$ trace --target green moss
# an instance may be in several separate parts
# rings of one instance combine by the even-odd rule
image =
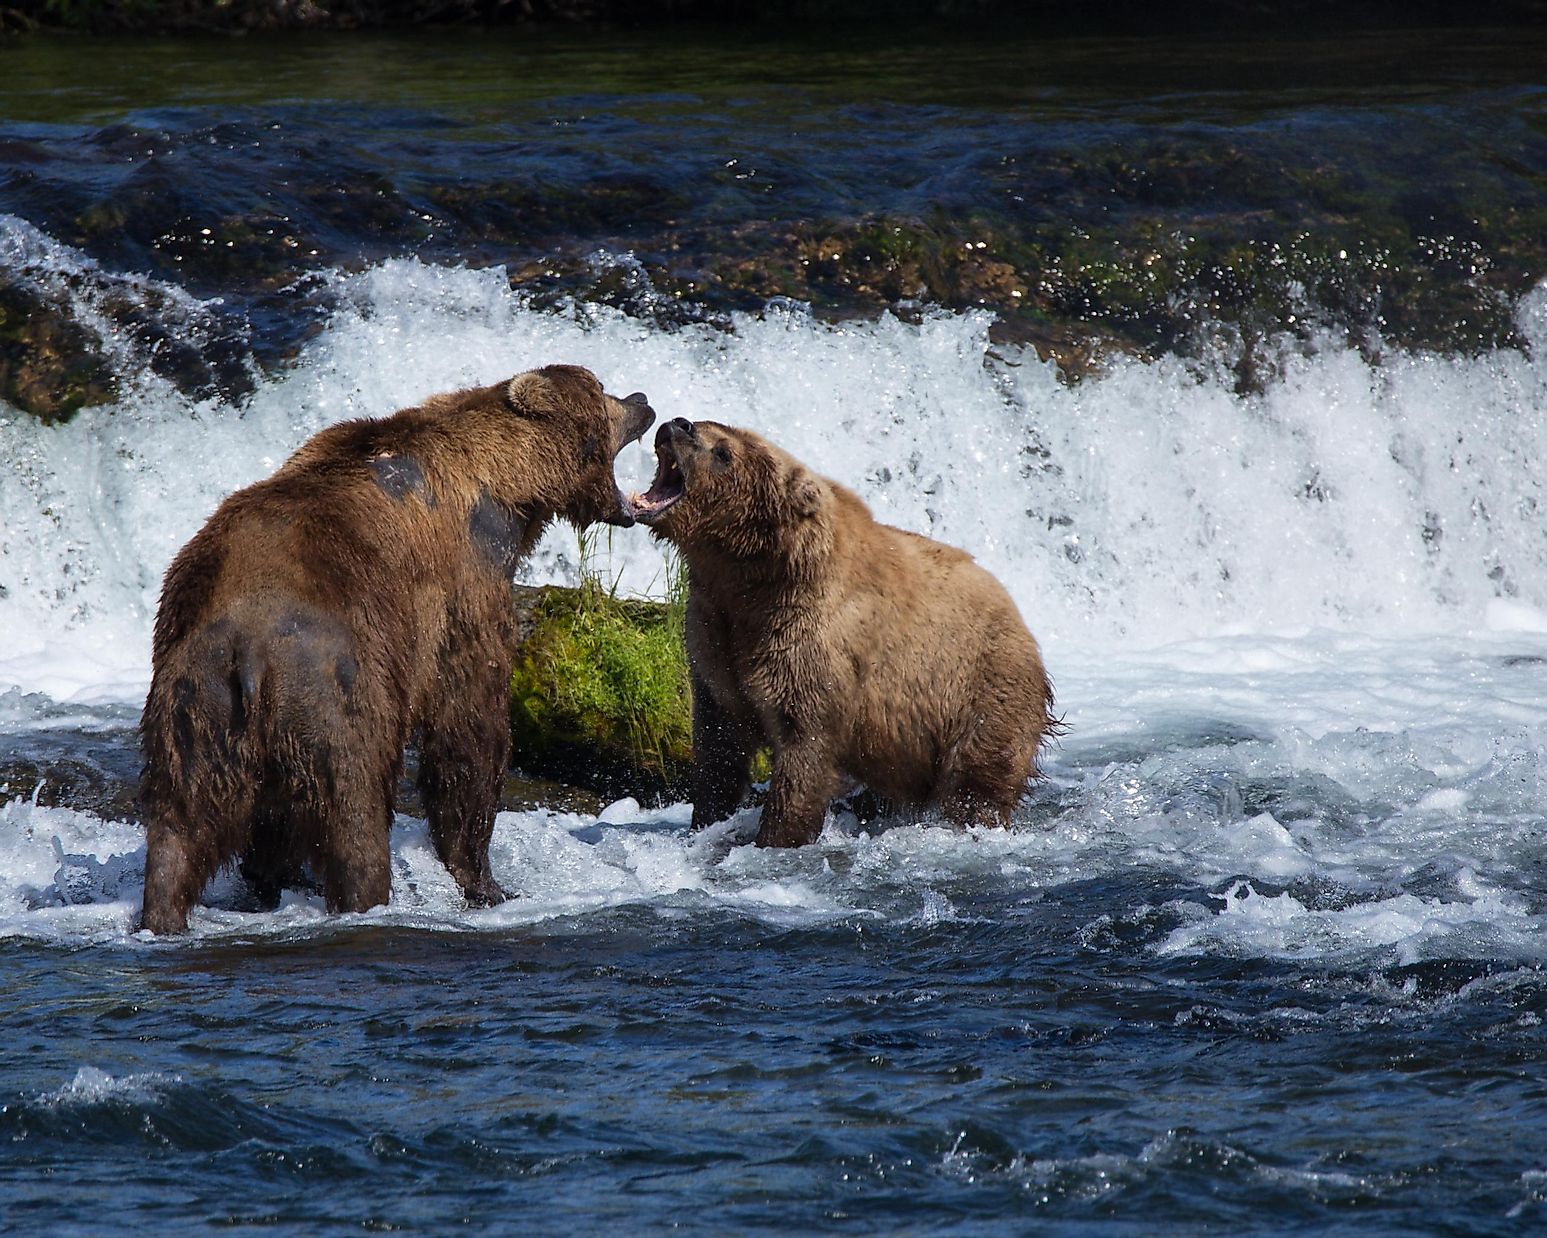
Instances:
[[[687,796],[692,757],[691,695],[683,632],[687,594],[686,570],[675,560],[669,569],[666,600],[618,598],[589,567],[579,588],[552,586],[528,590],[518,606],[525,632],[513,672],[510,709],[515,764],[525,772],[612,794]],[[767,781],[773,769],[768,751],[755,753],[750,771],[754,782]],[[589,557],[587,540],[582,537],[582,561]]]
[[[513,675],[510,712],[517,764],[595,786],[661,790],[679,785],[691,762],[691,706],[682,628],[684,598],[680,594],[665,603],[617,598],[592,576],[577,589],[546,588],[532,609],[530,633],[520,649]]]

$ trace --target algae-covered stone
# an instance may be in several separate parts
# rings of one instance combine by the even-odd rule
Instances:
[[[523,638],[513,673],[510,707],[515,763],[524,770],[607,791],[659,794],[680,789],[691,760],[691,714],[688,675],[682,640],[680,605],[614,597],[592,580],[578,588],[517,588],[517,607]]]

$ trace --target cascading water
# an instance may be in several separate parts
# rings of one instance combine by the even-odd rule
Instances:
[[[18,304],[58,326],[23,362],[81,343],[88,407],[54,425],[0,401],[0,952],[6,959],[6,1049],[0,1049],[0,1186],[9,1223],[131,1233],[254,1224],[307,1233],[414,1227],[999,1233],[1039,1225],[1121,1231],[1526,1232],[1547,1209],[1542,1032],[1547,1006],[1547,287],[1537,281],[1540,58],[1494,36],[1340,45],[1314,83],[1259,88],[1260,48],[1030,44],[880,57],[870,87],[890,103],[803,94],[809,49],[770,49],[753,83],[744,48],[654,49],[655,96],[587,95],[563,43],[504,49],[429,40],[465,75],[381,101],[379,63],[369,55],[319,103],[182,95],[121,118],[112,91],[61,119],[0,122],[0,390],[14,391]],[[400,814],[390,904],[362,916],[327,916],[319,896],[290,890],[274,912],[255,911],[235,874],[206,890],[187,939],[156,941],[135,930],[145,855],[135,736],[161,574],[181,545],[230,491],[268,474],[311,433],[555,360],[590,366],[614,390],[645,390],[660,415],[711,418],[762,432],[859,493],[882,519],[966,548],[1007,585],[1044,649],[1070,729],[1007,830],[956,833],[925,815],[864,823],[841,807],[815,845],[784,853],[744,846],[757,810],[693,835],[686,804],[580,811],[552,801],[500,814],[490,854],[496,878],[514,897],[469,911],[433,852],[426,824]],[[597,565],[626,592],[661,593],[666,562],[644,529],[613,531]],[[575,535],[550,532],[522,573],[529,581],[574,580]],[[1106,331],[1104,360],[1073,382],[1039,355]],[[322,44],[275,56],[275,99],[305,94]],[[0,96],[41,108],[50,63],[25,59]],[[224,50],[142,49],[152,66],[226,63]],[[584,48],[585,73],[640,67],[619,49]],[[1209,248],[1207,230],[1234,210],[1248,240]],[[1400,78],[1346,83],[1339,55]],[[646,484],[645,447],[620,461],[620,481]],[[710,105],[694,92],[710,64],[729,77]],[[812,302],[766,294],[771,270]]]
[[[440,390],[489,381],[558,358],[585,363],[615,386],[647,389],[661,412],[751,426],[865,497],[880,518],[966,548],[1005,582],[1055,659],[1063,648],[1145,645],[1232,633],[1461,631],[1484,625],[1490,610],[1524,616],[1547,606],[1547,544],[1539,534],[1545,487],[1535,462],[1547,457],[1547,292],[1532,293],[1518,310],[1525,347],[1470,357],[1388,353],[1378,365],[1328,338],[1284,350],[1281,375],[1259,395],[1238,395],[1225,367],[1180,360],[1123,360],[1073,387],[1027,348],[990,344],[987,315],[932,313],[919,322],[820,323],[795,307],[736,317],[731,333],[703,325],[655,331],[617,311],[555,312],[530,309],[499,269],[469,270],[398,260],[335,281],[341,305],[292,366],[237,402],[187,397],[134,356],[122,356],[119,398],[55,427],[13,412],[1,422],[5,652],[0,670],[11,687],[132,700],[148,681],[148,635],[162,571],[223,495],[270,472],[309,434],[342,418],[385,413]],[[611,571],[636,592],[661,587],[663,559],[643,531],[610,538]],[[525,574],[535,580],[562,576],[575,554],[568,529],[553,533]],[[82,256],[55,245],[45,252],[63,285],[89,267]],[[621,463],[648,477],[646,448]]]

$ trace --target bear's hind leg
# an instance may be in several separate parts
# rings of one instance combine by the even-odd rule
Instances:
[[[949,820],[959,827],[974,825],[1008,826],[1035,768],[1035,758],[1041,730],[1028,731],[1018,718],[1003,716],[989,718],[958,748],[946,777],[937,792],[937,804]]]
[[[466,698],[462,710],[451,718],[422,728],[419,779],[434,848],[471,906],[491,906],[509,897],[493,879],[488,853],[501,790],[510,756],[510,734],[506,712],[505,677],[501,672]]]
[[[188,831],[179,829],[161,820],[153,819],[147,823],[145,879],[140,927],[158,935],[179,934],[186,931],[189,912],[218,865],[207,851],[193,842]]]
[[[146,761],[139,791],[146,827],[145,877],[140,926],[159,935],[186,932],[188,915],[217,869],[241,853],[248,837],[257,783],[247,753],[240,709],[233,714],[230,687],[217,675],[203,678],[176,676],[168,692],[165,678],[153,681],[141,726]]]
[[[150,732],[140,794],[145,811],[145,885],[139,926],[159,935],[187,932],[189,913],[218,869],[241,853],[251,824],[253,780],[228,750],[223,760],[196,761],[190,756],[174,764],[160,744],[157,732]],[[191,744],[186,744],[187,753],[200,755]]]
[[[164,763],[152,752],[142,783],[142,798],[146,811],[146,865],[140,926],[158,935],[186,932],[188,915],[217,869],[241,853],[252,815],[251,778],[231,776],[212,787],[173,788]]]
[[[362,760],[358,756],[335,774],[329,804],[308,806],[315,819],[305,825],[321,838],[323,890],[329,912],[362,912],[389,902],[391,887],[390,833],[392,821],[392,794],[395,788],[396,761],[387,763],[392,773],[383,778],[379,765]]]
[[[331,913],[348,912],[358,913],[389,903],[391,888],[391,864],[389,834],[390,817],[390,813],[383,815],[378,827],[370,829],[371,839],[354,838],[347,846],[331,848],[324,859],[323,885],[327,908]]]
[[[433,738],[426,737],[421,749],[419,784],[424,798],[431,836],[436,852],[471,906],[490,906],[508,897],[492,877],[488,854],[508,750],[508,737],[502,745],[488,736],[477,747],[484,755],[470,759],[464,739],[442,733]]]
[[[940,800],[940,810],[952,824],[963,829],[975,825],[986,825],[1004,828],[1009,825],[1013,809],[1019,798],[1018,790],[1007,791],[1001,778],[998,785],[991,787],[960,787]]]

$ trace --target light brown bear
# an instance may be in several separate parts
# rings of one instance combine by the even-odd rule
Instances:
[[[688,568],[687,649],[692,678],[695,829],[723,819],[739,806],[748,788],[750,757],[764,744],[773,751],[773,775],[756,842],[762,846],[799,846],[818,837],[830,801],[856,779],[895,805],[931,806],[956,823],[1006,823],[1036,767],[1042,741],[1058,730],[1051,689],[1036,643],[1001,584],[958,549],[876,522],[856,494],[812,472],[755,433],[708,422],[675,419],[656,433],[657,473],[648,493],[634,498],[634,517],[680,548]]]
[[[435,849],[471,905],[504,898],[489,869],[488,844],[509,754],[508,693],[514,646],[511,576],[552,518],[631,525],[629,505],[612,476],[615,455],[655,419],[643,393],[615,399],[585,368],[552,365],[492,386],[442,395],[384,418],[342,422],[309,439],[273,476],[228,497],[174,560],[165,577],[153,640],[153,677],[142,720],[147,851],[142,924],[156,933],[180,932],[208,879],[238,856],[244,876],[266,907],[308,866],[321,881],[329,910],[360,911],[388,901],[391,882],[389,834],[405,744],[419,732],[421,787]]]

